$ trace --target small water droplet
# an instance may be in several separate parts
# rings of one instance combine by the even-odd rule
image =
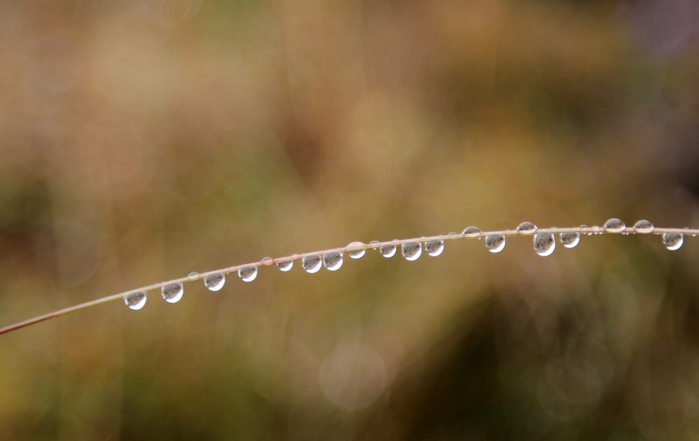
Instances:
[[[146,302],[147,298],[146,293],[141,290],[140,292],[132,293],[125,296],[124,299],[126,306],[133,310],[138,310],[142,309]]]
[[[303,258],[302,261],[302,266],[305,271],[311,274],[316,273],[319,271],[322,265],[322,260],[320,256],[316,255],[311,255]]]
[[[343,254],[338,252],[334,252],[323,255],[323,263],[326,268],[331,271],[336,271],[342,266],[343,262]]]
[[[504,235],[500,234],[492,234],[485,237],[485,244],[489,251],[493,253],[497,253],[501,252],[504,248],[506,243],[506,239]]]
[[[197,272],[191,272],[187,277],[191,279],[195,278],[199,276],[199,273]]]
[[[379,241],[375,240],[371,241],[369,244],[371,247],[372,245],[373,250],[376,250],[380,243]]]
[[[604,225],[603,227],[605,231],[615,233],[622,232],[625,228],[626,227],[624,223],[620,220],[616,218],[612,218],[608,220],[607,220]]]
[[[348,255],[353,259],[358,259],[364,256],[366,251],[364,248],[356,249],[358,247],[362,247],[365,245],[361,242],[351,242],[347,247],[348,251]]]
[[[173,283],[163,286],[161,289],[161,294],[164,300],[170,303],[176,303],[182,298],[183,294],[183,288],[182,284],[178,283]]]
[[[664,233],[663,236],[663,242],[667,249],[672,251],[677,250],[683,245],[684,236],[682,234],[674,233]]]
[[[534,237],[533,243],[534,249],[538,255],[545,257],[550,255],[554,252],[556,243],[553,233],[537,233]]]
[[[523,234],[532,234],[538,229],[533,223],[529,222],[522,222],[515,230]]]
[[[225,282],[225,275],[221,273],[215,273],[217,274],[212,274],[205,277],[204,280],[205,287],[212,291],[218,291],[224,286]]]
[[[430,240],[424,243],[425,249],[428,254],[433,257],[439,256],[443,252],[444,248],[444,240]]]
[[[642,234],[646,234],[651,233],[654,229],[654,225],[650,222],[646,220],[639,220],[634,226],[635,233],[636,232]]]
[[[414,261],[418,259],[421,255],[422,251],[422,247],[421,243],[417,242],[409,242],[402,245],[402,253],[406,260],[410,261]]]
[[[455,236],[459,234],[455,232],[451,232],[447,234],[449,235],[447,236]]]
[[[257,267],[253,266],[248,266],[239,269],[238,274],[242,281],[247,282],[252,282],[256,278],[258,271]]]
[[[563,246],[567,248],[573,248],[577,246],[580,240],[580,233],[576,232],[564,232],[560,234],[560,240]]]
[[[261,264],[265,266],[268,266],[273,265],[274,261],[274,259],[270,257],[263,257],[265,258],[261,259]]]
[[[283,272],[287,272],[291,270],[294,262],[291,260],[284,260],[286,261],[281,261],[277,263],[278,268]]]
[[[478,227],[472,226],[470,226],[463,230],[462,234],[469,237],[474,237],[482,233],[482,232]]]
[[[385,244],[387,245],[382,245],[379,250],[382,255],[386,258],[389,258],[394,256],[396,252],[397,249],[395,245],[391,244]]]

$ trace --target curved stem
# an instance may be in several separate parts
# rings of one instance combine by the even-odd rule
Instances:
[[[622,230],[613,232],[607,231],[600,227],[550,228],[524,232],[509,230],[481,232],[467,235],[461,234],[442,235],[389,241],[323,250],[254,262],[196,274],[185,277],[162,282],[111,295],[56,311],[0,328],[0,335],[13,331],[44,321],[112,301],[122,299],[130,294],[158,289],[170,284],[201,280],[210,275],[231,273],[247,267],[254,267],[258,268],[273,265],[280,262],[301,260],[305,257],[315,255],[322,255],[334,252],[344,253],[350,251],[355,251],[373,249],[386,245],[400,245],[411,242],[423,242],[433,240],[449,241],[470,238],[479,238],[495,234],[500,234],[506,236],[532,236],[537,233],[553,233],[576,232],[582,234],[622,234],[626,233],[635,234],[636,230],[632,227],[627,227]],[[668,233],[695,235],[699,234],[699,229],[659,228],[655,228],[651,233],[657,235]]]

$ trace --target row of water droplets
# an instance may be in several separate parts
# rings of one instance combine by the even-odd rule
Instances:
[[[368,245],[361,242],[352,242],[342,251],[334,251],[307,255],[301,258],[301,266],[309,274],[317,273],[323,266],[330,271],[336,271],[343,266],[345,252],[353,259],[358,259],[364,256],[367,249],[377,249],[384,258],[391,258],[396,254],[399,245],[406,260],[415,262],[422,254],[423,246],[427,254],[434,257],[439,256],[444,251],[444,240],[437,238],[427,239],[423,238],[405,242],[398,240],[386,243],[372,241]],[[533,246],[536,253],[541,256],[549,256],[554,252],[556,245],[554,231],[540,231],[532,222],[523,222],[514,230],[486,234],[474,226],[467,227],[461,234],[449,233],[448,238],[475,237],[479,239],[485,235],[485,246],[491,253],[500,253],[506,246],[506,235],[533,235]],[[648,234],[654,231],[654,225],[646,220],[640,220],[630,229],[619,219],[611,218],[602,227],[582,225],[578,228],[568,230],[551,228],[558,231],[560,243],[566,248],[573,248],[579,245],[581,234],[599,235],[605,232],[627,234]],[[164,300],[170,303],[177,303],[182,297],[184,292],[182,282],[172,282],[161,287],[161,294]],[[277,267],[284,272],[290,271],[295,261],[301,257],[297,253],[287,258],[277,260],[267,257],[260,261],[260,266],[270,266],[276,263]],[[212,291],[218,291],[225,285],[226,275],[223,271],[206,275],[203,279],[205,287]],[[139,310],[145,305],[147,297],[145,290],[124,295],[124,301],[130,309]],[[663,243],[670,250],[677,250],[682,246],[684,239],[683,233],[663,233]],[[238,276],[245,282],[252,282],[257,277],[258,267],[254,265],[248,265],[238,269]],[[196,273],[191,273],[189,278],[195,279],[200,276]]]

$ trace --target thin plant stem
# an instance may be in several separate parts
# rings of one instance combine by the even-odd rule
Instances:
[[[201,273],[194,273],[189,276],[157,283],[104,297],[52,312],[0,328],[0,334],[4,334],[44,321],[113,301],[122,299],[131,294],[159,289],[170,284],[191,282],[201,280],[210,275],[234,273],[243,268],[254,267],[258,268],[275,265],[280,262],[296,261],[308,256],[321,256],[332,252],[344,253],[350,251],[355,251],[375,249],[385,245],[392,245],[399,246],[406,243],[415,242],[424,242],[434,240],[451,241],[465,239],[483,238],[490,235],[517,236],[530,236],[543,233],[578,233],[582,235],[611,234],[634,234],[638,232],[632,227],[626,227],[619,231],[610,231],[598,226],[593,227],[549,228],[532,231],[503,230],[482,232],[467,234],[456,233],[426,237],[388,241],[369,244],[356,245],[292,255],[273,259],[264,259],[259,261]],[[650,234],[657,235],[666,234],[699,235],[699,229],[661,228],[654,228]]]

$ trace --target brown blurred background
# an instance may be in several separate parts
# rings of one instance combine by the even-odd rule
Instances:
[[[149,283],[256,260],[341,246],[353,241],[387,240],[460,231],[471,224],[484,229],[513,228],[525,219],[541,226],[597,225],[614,216],[631,224],[642,217],[665,227],[699,227],[699,4],[693,0],[586,1],[580,0],[127,0],[7,0],[0,3],[0,326]],[[530,238],[511,238],[502,254],[492,254],[477,240],[450,242],[442,256],[410,262],[372,252],[335,273],[263,268],[254,283],[243,283],[232,273],[221,292],[208,292],[200,282],[186,284],[183,300],[173,306],[151,291],[144,309],[134,313],[118,301],[0,336],[0,440],[694,440],[699,438],[699,245],[690,237],[679,251],[667,251],[657,236],[601,236],[541,259],[532,251]]]

